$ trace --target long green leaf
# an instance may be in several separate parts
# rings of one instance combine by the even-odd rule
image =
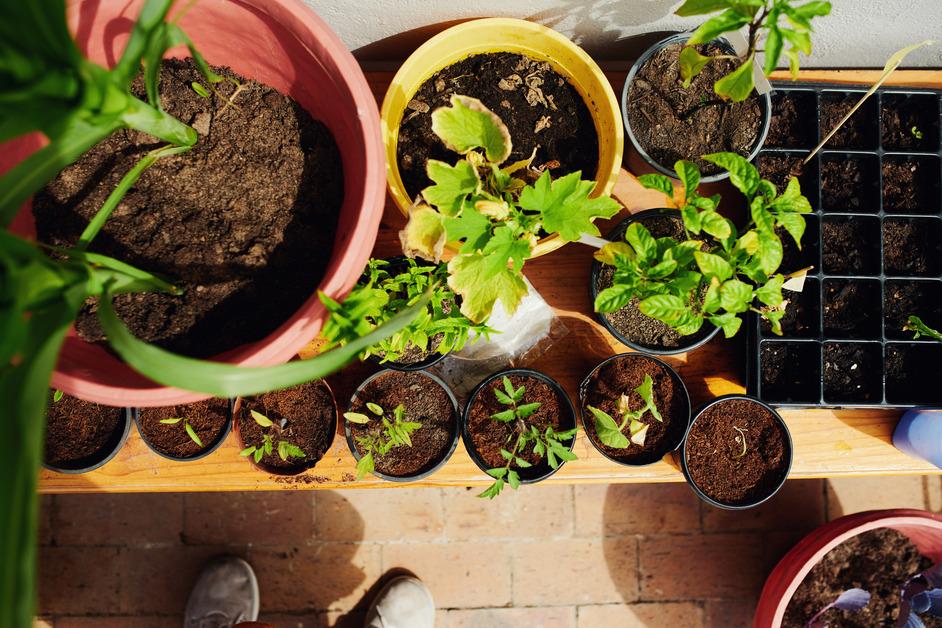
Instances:
[[[155,30],[162,27],[165,18],[174,0],[147,0],[140,13],[121,57],[113,71],[116,81],[128,88],[140,69],[141,61],[147,49],[150,40]]]
[[[123,123],[132,128],[149,134],[169,143],[182,146],[191,146],[195,144],[198,138],[196,131],[192,128],[166,113],[144,102],[131,97],[125,110],[121,112],[121,119]]]

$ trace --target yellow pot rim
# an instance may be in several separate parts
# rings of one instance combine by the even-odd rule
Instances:
[[[536,23],[516,18],[481,18],[453,26],[432,37],[421,46],[403,63],[390,83],[381,108],[381,124],[386,155],[387,183],[391,198],[406,217],[413,202],[406,192],[398,169],[397,150],[399,126],[407,104],[421,85],[433,75],[442,69],[472,55],[506,51],[521,54],[547,62],[576,88],[588,106],[599,137],[600,155],[593,196],[610,195],[621,168],[624,140],[621,112],[615,93],[601,69],[586,52],[559,32]],[[533,252],[533,258],[548,253],[566,244],[556,234],[539,240]],[[549,55],[544,49],[562,50],[571,57],[565,63]],[[603,150],[603,142],[610,139],[610,150]]]

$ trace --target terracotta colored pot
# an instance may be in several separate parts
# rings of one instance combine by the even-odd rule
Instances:
[[[334,135],[343,159],[345,197],[339,220],[334,252],[319,289],[336,299],[344,296],[356,283],[373,248],[385,202],[385,165],[378,113],[374,97],[359,66],[339,38],[300,0],[201,0],[197,3],[179,3],[175,10],[190,6],[180,24],[211,64],[227,66],[245,76],[263,82],[294,98],[315,118],[324,122]],[[160,386],[140,375],[101,347],[86,343],[71,332],[64,346],[50,386],[85,400],[116,406],[158,406],[188,403],[208,396]],[[139,0],[90,0],[70,2],[70,24],[82,50],[94,61],[113,67],[122,50],[143,2]],[[215,359],[242,365],[270,365],[287,361],[316,336],[327,313],[314,293],[293,316],[263,340],[236,348]],[[46,142],[37,132],[0,146],[0,172],[6,171]],[[11,229],[22,235],[35,235],[30,203],[25,204]],[[185,47],[172,50],[170,56],[188,57]]]
[[[916,545],[920,552],[936,563],[942,561],[942,517],[925,511],[906,509],[890,509],[864,512],[842,517],[820,527],[806,536],[783,557],[767,579],[761,594],[753,624],[754,628],[770,628],[780,626],[787,606],[801,582],[826,553],[843,542],[859,534],[881,527],[891,528],[905,535]]]

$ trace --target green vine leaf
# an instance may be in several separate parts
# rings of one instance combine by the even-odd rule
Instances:
[[[581,173],[577,172],[571,173],[552,181],[549,172],[544,171],[534,185],[525,187],[520,194],[519,205],[522,209],[541,213],[546,231],[558,233],[561,238],[567,241],[576,241],[584,234],[597,236],[601,234],[592,221],[597,218],[610,218],[619,212],[620,205],[609,196],[589,197],[595,187],[595,182],[581,180]]]
[[[477,148],[484,148],[488,161],[498,164],[503,163],[512,152],[512,141],[509,131],[500,118],[489,109],[478,99],[454,94],[451,98],[451,107],[442,107],[432,112],[432,130],[449,149],[464,155]]]

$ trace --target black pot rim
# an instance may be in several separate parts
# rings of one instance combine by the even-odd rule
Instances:
[[[232,430],[234,399],[228,399],[228,417],[225,425],[222,431],[214,443],[210,447],[191,457],[185,457],[173,456],[158,449],[152,444],[146,436],[141,428],[140,421],[140,411],[148,408],[132,408],[131,412],[136,429],[141,439],[152,452],[166,459],[177,462],[190,462],[202,459],[216,451],[225,441]]]
[[[660,462],[669,454],[677,450],[683,444],[692,421],[692,407],[688,389],[677,371],[664,361],[657,357],[640,352],[626,352],[609,357],[594,367],[579,385],[580,416],[587,439],[600,454],[607,459],[617,464],[632,467],[644,467]],[[594,374],[609,363],[623,358],[640,359],[651,361],[667,369],[675,383],[679,385],[686,401],[687,413],[686,427],[674,445],[663,452],[660,458],[646,463],[635,463],[615,458],[602,449],[601,445],[591,436],[585,427],[587,418],[583,408],[590,380]]]
[[[526,368],[509,368],[494,373],[482,380],[472,391],[469,397],[462,416],[461,427],[461,434],[463,443],[470,457],[479,469],[486,474],[489,467],[477,452],[468,429],[468,419],[475,401],[482,390],[495,379],[505,376],[517,375],[539,379],[553,388],[564,402],[564,406],[568,407],[572,423],[571,429],[578,428],[577,414],[571,399],[561,385],[552,378],[537,370]],[[521,477],[521,484],[534,484],[546,479],[554,474],[567,462],[561,459],[558,466],[554,469],[544,462],[547,471],[536,476],[527,478]],[[572,437],[568,448],[570,452],[574,449],[576,438]],[[534,465],[533,469],[539,469],[539,465]]]
[[[712,326],[712,331],[688,345],[682,345],[675,348],[660,348],[639,344],[629,339],[616,329],[608,320],[604,314],[594,311],[594,304],[598,294],[597,279],[602,267],[601,261],[593,259],[590,274],[589,288],[590,294],[590,302],[596,320],[601,324],[622,344],[638,352],[660,356],[674,355],[689,352],[697,349],[709,342],[719,333],[720,329],[708,321],[703,324]],[[635,213],[619,222],[605,236],[610,241],[614,235],[632,223],[656,216],[679,216],[679,210],[668,208],[652,208]]]
[[[249,462],[257,469],[268,474],[282,476],[297,476],[315,467],[323,459],[323,455],[318,460],[295,467],[283,468],[271,467],[262,463],[257,463],[249,457]],[[324,454],[325,455],[333,445],[336,435],[338,418],[339,414],[335,394],[325,379],[311,381],[319,381],[326,387],[331,399],[335,419],[330,424],[330,430],[328,439],[329,443],[328,447]],[[232,409],[232,420],[233,430],[239,443],[240,451],[246,447],[238,425],[238,415],[244,397],[236,397],[233,402]]]
[[[115,445],[104,457],[90,465],[78,468],[67,468],[59,467],[49,464],[43,459],[42,466],[46,469],[59,473],[74,475],[86,473],[98,469],[113,459],[124,446],[129,436],[132,423],[132,413],[130,408],[123,408],[124,416],[124,427]]]
[[[680,453],[680,461],[681,469],[688,484],[699,498],[711,506],[727,510],[746,510],[758,506],[772,498],[783,486],[790,472],[794,456],[794,445],[787,425],[779,413],[770,405],[755,397],[745,394],[727,394],[718,397],[698,407],[695,412],[685,435]],[[720,403],[733,399],[746,400],[762,406],[772,414],[782,427],[788,448],[788,462],[785,468],[780,482],[765,496],[746,503],[734,505],[723,503],[709,496],[698,487],[691,477],[687,465],[687,438],[697,419],[709,408]]]
[[[445,382],[433,374],[422,371],[412,371],[431,380],[445,391],[451,401],[453,408],[453,434],[451,444],[445,454],[435,465],[424,471],[406,476],[393,476],[374,470],[371,474],[389,482],[405,483],[421,480],[435,473],[447,463],[455,452],[461,433],[460,408],[457,400],[453,392]],[[347,405],[348,410],[353,401],[362,390],[374,380],[381,376],[393,373],[402,373],[402,370],[390,368],[375,373],[362,382],[356,389]],[[358,463],[362,457],[356,448],[351,429],[347,421],[343,421],[345,438],[346,442],[351,453]]]
[[[623,121],[627,136],[635,150],[639,153],[646,163],[658,172],[677,180],[676,173],[671,169],[662,165],[652,158],[643,148],[633,132],[630,125],[627,108],[629,91],[632,81],[641,68],[656,52],[665,47],[673,44],[686,42],[691,36],[691,32],[682,32],[667,37],[654,44],[639,57],[631,67],[622,90],[621,101],[621,109]],[[751,163],[763,147],[769,131],[771,116],[771,99],[770,92],[760,96],[763,115],[760,133],[755,145],[746,158]],[[728,179],[729,172],[721,172],[714,175],[705,176],[701,178],[701,183],[710,183]],[[727,39],[721,37],[711,41],[733,54],[733,48]]]

